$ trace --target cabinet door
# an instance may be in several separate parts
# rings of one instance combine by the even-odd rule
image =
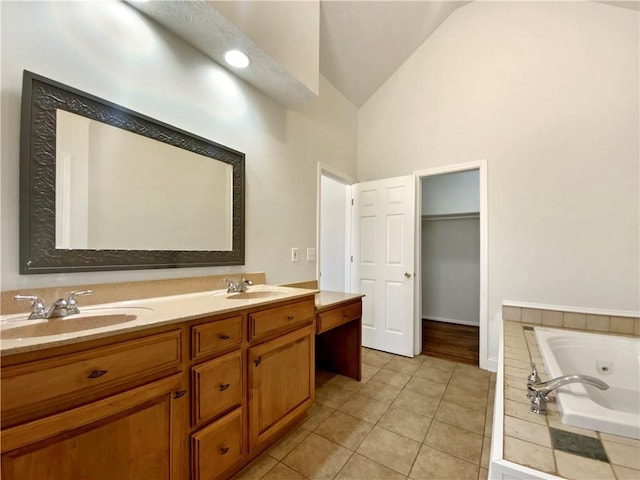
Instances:
[[[248,361],[250,445],[250,452],[258,450],[274,439],[297,418],[301,416],[311,406],[314,396],[314,327],[311,325],[249,349]]]
[[[180,383],[180,374],[80,407],[2,431],[2,476],[5,480],[24,479],[49,479],[53,480],[82,478],[101,479],[170,479],[172,402],[185,399],[174,399],[174,390]]]

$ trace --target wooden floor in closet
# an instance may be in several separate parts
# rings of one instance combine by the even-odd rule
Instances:
[[[467,364],[474,365],[479,365],[479,327],[448,323],[423,319],[423,341],[422,354]]]

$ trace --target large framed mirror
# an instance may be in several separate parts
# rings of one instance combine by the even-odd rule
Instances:
[[[136,269],[236,265],[244,265],[244,154],[107,101],[25,70],[23,79],[20,168],[20,273],[25,274]]]

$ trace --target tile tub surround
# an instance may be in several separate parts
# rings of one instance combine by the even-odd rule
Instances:
[[[546,416],[537,415],[530,411],[530,402],[527,397],[526,379],[530,371],[530,362],[535,362],[542,381],[548,380],[532,327],[541,324],[523,322],[522,317],[516,321],[504,320],[504,458],[509,461],[557,476],[572,479],[640,479],[640,441],[562,424],[553,394],[549,403]],[[576,317],[570,316],[570,323]]]
[[[475,367],[423,356],[411,359],[363,348],[363,380],[359,382],[339,375],[318,371],[316,377],[316,401],[305,421],[236,476],[235,480],[312,479],[396,480],[459,479],[487,479],[489,456],[495,375]]]
[[[556,328],[563,328],[601,333],[610,333],[614,334],[640,336],[640,317],[604,315],[578,312],[511,306],[504,305],[502,309],[503,320]]]

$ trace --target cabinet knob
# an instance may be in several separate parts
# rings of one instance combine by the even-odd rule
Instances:
[[[219,386],[219,390],[222,391],[223,391],[227,390],[230,386],[230,384],[226,383],[228,384],[222,384]]]
[[[224,455],[228,453],[230,449],[229,447],[220,447],[219,450],[220,455]]]
[[[174,394],[174,399],[177,399],[182,397],[186,394],[186,390],[182,390],[180,391],[176,391]]]
[[[288,317],[287,315],[287,320],[290,321],[294,320],[295,316],[291,315],[289,315]]]
[[[227,340],[231,338],[229,335],[224,334],[220,334],[219,337],[219,338],[223,340]]]
[[[107,370],[93,370],[88,376],[87,378],[91,379],[98,378],[104,375],[109,371]]]
[[[254,361],[254,366],[258,367],[257,366],[261,363],[261,357],[259,356],[255,358],[254,357],[253,363]]]

